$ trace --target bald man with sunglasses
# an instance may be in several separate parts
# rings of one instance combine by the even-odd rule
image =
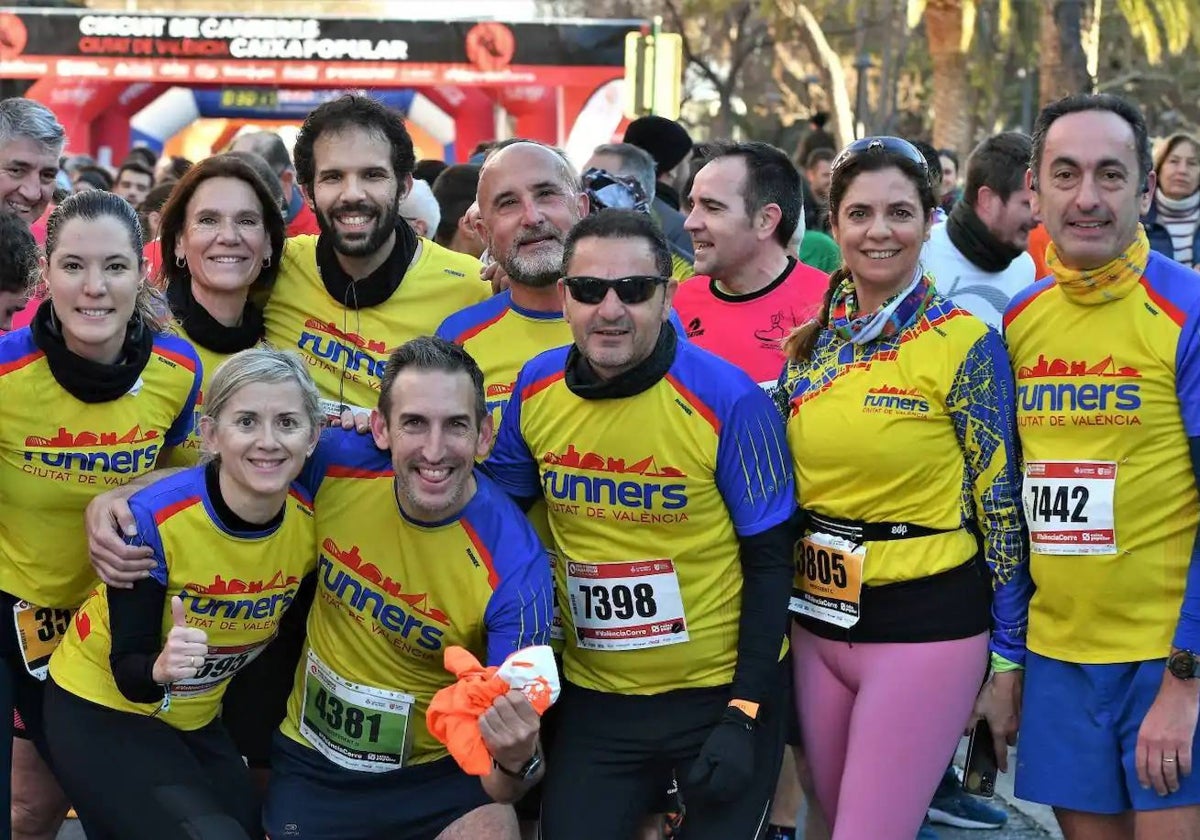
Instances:
[[[499,439],[484,467],[522,504],[544,499],[557,549],[556,588],[564,632],[565,687],[543,792],[542,829],[545,840],[629,836],[672,777],[679,781],[690,840],[755,838],[768,810],[782,755],[788,671],[779,665],[790,584],[794,521],[793,480],[780,418],[766,394],[735,366],[678,338],[668,325],[675,288],[668,244],[653,219],[629,210],[604,210],[577,223],[564,242],[563,276],[557,287],[574,343],[538,355],[520,370],[505,412]]]

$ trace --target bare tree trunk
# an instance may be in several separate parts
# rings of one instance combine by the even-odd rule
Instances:
[[[1040,19],[1039,52],[1039,99],[1042,106],[1064,96],[1092,90],[1092,79],[1088,72],[1088,60],[1083,43],[1083,0],[1042,0]]]
[[[962,0],[928,0],[924,17],[933,70],[932,76],[934,121],[933,142],[936,147],[955,149],[963,158],[970,150],[971,114],[969,104],[967,57],[963,49],[963,37],[964,13]]]
[[[844,146],[853,140],[853,113],[844,69],[839,54],[829,45],[819,22],[805,4],[784,0],[775,0],[780,13],[795,23],[799,40],[818,67],[818,72],[831,104],[831,120],[828,129],[837,139],[840,145]],[[776,55],[792,75],[804,76],[800,60],[786,47],[777,43]]]
[[[898,106],[900,83],[910,39],[910,31],[907,21],[906,11],[907,0],[889,0],[885,28],[886,35],[880,72],[880,101],[876,113],[876,125],[881,133],[891,133],[894,129]]]

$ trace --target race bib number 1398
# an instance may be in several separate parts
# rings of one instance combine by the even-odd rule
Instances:
[[[639,561],[604,563],[567,562],[567,582],[568,598],[578,647],[591,650],[627,650],[677,644],[689,640],[680,588],[673,563],[669,558]]]

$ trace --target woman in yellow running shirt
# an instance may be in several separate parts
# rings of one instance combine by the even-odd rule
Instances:
[[[0,738],[8,738],[13,703],[22,716],[27,737],[46,755],[42,723],[42,697],[48,659],[66,632],[72,617],[97,580],[89,563],[83,513],[92,497],[153,470],[188,434],[201,375],[200,362],[189,344],[160,331],[145,279],[140,225],[134,208],[113,193],[91,191],[68,197],[49,218],[42,273],[47,293],[30,326],[0,337],[0,567],[0,652],[3,658],[0,681],[12,686],[11,698],[0,690]],[[34,772],[44,796],[38,796],[39,808],[63,801],[50,790],[54,782],[46,772]],[[47,823],[60,819],[66,805],[56,804],[57,815],[41,815]]]

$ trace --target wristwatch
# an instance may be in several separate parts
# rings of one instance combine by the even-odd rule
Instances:
[[[543,762],[541,750],[539,747],[532,757],[527,760],[517,771],[511,771],[498,762],[493,757],[493,763],[494,767],[507,776],[522,782],[526,781],[534,776],[541,767]]]
[[[1194,652],[1187,650],[1177,650],[1169,656],[1167,663],[1167,670],[1175,677],[1182,680],[1191,680],[1200,675],[1200,660]]]

